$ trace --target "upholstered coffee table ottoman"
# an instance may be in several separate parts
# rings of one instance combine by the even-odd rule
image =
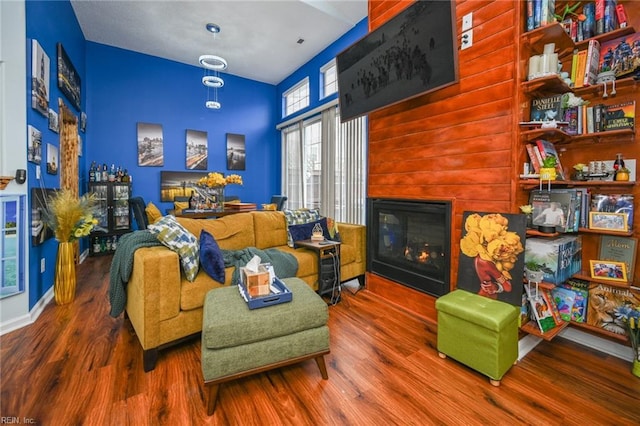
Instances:
[[[211,290],[205,297],[203,317],[201,359],[202,371],[207,392],[207,412],[210,416],[216,408],[220,384],[227,381],[311,359],[315,359],[323,379],[328,379],[324,356],[329,353],[328,306],[304,281],[297,278],[289,278],[283,280],[292,293],[292,301],[258,309],[250,310],[235,286]]]

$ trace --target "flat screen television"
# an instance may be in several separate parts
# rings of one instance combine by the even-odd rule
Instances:
[[[455,28],[455,3],[450,1],[430,0],[419,0],[390,20],[355,43],[336,56],[341,121],[346,121],[382,108],[458,82],[457,52]]]

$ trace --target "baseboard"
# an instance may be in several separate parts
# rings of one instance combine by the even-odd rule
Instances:
[[[518,362],[522,359],[538,345],[542,340],[542,338],[529,334],[519,340],[518,345]]]
[[[53,287],[51,287],[36,304],[31,311],[27,314],[4,323],[0,324],[0,335],[3,335],[29,325],[35,322],[49,302],[54,298]]]
[[[575,328],[568,327],[557,335],[558,336],[587,347],[630,362],[633,361],[632,349],[628,346],[617,343],[607,339],[601,338],[592,334],[584,332]]]
[[[558,336],[586,347],[630,362],[633,361],[633,355],[630,347],[593,335],[571,327],[566,327]],[[519,340],[518,347],[519,351],[518,360],[522,359],[538,345],[543,339],[532,335],[528,335]]]

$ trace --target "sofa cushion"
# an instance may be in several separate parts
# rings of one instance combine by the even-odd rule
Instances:
[[[225,279],[225,269],[223,255],[214,237],[210,233],[205,230],[203,230],[200,235],[200,263],[202,267],[209,276],[220,283],[224,283]]]
[[[261,249],[277,247],[287,244],[287,223],[284,214],[280,211],[257,211],[252,213],[254,224],[254,229],[258,231],[255,234],[255,247]]]
[[[311,238],[313,231],[314,227],[319,224],[322,229],[322,232],[325,238],[329,239],[329,234],[327,226],[327,222],[326,218],[321,218],[321,219],[311,222],[303,224],[293,225],[289,225],[289,232],[295,247],[295,242],[303,240],[307,240]]]
[[[178,253],[185,274],[188,281],[193,281],[199,269],[199,247],[198,240],[195,236],[176,221],[175,217],[169,215],[163,217],[153,224],[150,224],[148,228],[151,233],[155,234],[160,242],[172,250]]]
[[[207,230],[215,239],[221,249],[226,250],[237,250],[256,246],[253,218],[252,213],[239,213],[226,216],[213,220],[208,220],[184,218],[177,218],[178,222],[195,235],[199,237],[201,230]]]

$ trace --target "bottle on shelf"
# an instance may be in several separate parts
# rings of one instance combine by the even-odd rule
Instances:
[[[621,153],[617,153],[619,154],[616,154],[616,158],[613,164],[614,175],[613,180],[618,180],[616,174],[621,170],[625,168],[625,164],[623,159],[623,155]]]
[[[101,177],[101,181],[105,181],[105,182],[109,180],[107,164],[105,163],[103,163],[102,173]]]
[[[195,193],[195,191],[192,191],[190,196],[189,199],[189,208],[195,210],[197,207],[197,201]]]

